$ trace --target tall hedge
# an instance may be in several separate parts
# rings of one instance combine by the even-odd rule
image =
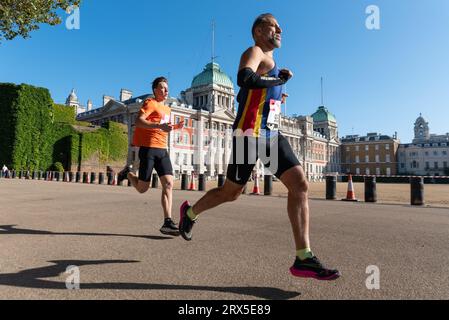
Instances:
[[[33,170],[38,169],[43,165],[43,160],[48,146],[50,133],[53,120],[52,108],[53,104],[49,91],[44,88],[39,88],[24,84],[19,85],[9,84],[0,84],[0,110],[1,114],[0,121],[1,134],[0,138],[1,154],[1,160],[18,170],[27,169]]]
[[[76,121],[76,108],[54,104],[47,89],[26,85],[0,84],[0,166],[4,164],[17,170],[27,169],[34,170],[49,170],[58,161],[67,169],[72,165],[76,165],[88,160],[97,153],[99,155],[101,164],[107,165],[109,161],[126,161],[128,148],[127,127],[118,123],[108,122],[105,127],[92,130],[78,130],[91,124]]]

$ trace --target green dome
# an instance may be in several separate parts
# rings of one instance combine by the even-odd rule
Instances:
[[[320,106],[317,112],[315,112],[312,116],[314,122],[322,122],[331,121],[336,123],[337,122],[335,116],[328,111],[324,106]]]
[[[220,66],[216,63],[210,63],[205,66],[204,70],[193,79],[191,87],[196,87],[208,85],[212,84],[216,84],[224,86],[233,88],[233,84],[229,77],[225,73],[221,71]]]

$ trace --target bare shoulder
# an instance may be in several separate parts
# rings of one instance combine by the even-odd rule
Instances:
[[[264,54],[261,48],[257,46],[253,46],[249,48],[242,54],[242,57],[256,57]]]

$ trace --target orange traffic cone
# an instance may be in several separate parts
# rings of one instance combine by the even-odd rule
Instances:
[[[355,196],[354,186],[353,183],[352,179],[352,175],[350,174],[348,178],[348,188],[347,195],[346,199],[341,199],[344,201],[351,201],[356,202],[358,201]]]
[[[254,185],[252,195],[258,195],[262,194],[260,192],[259,179],[257,175],[257,173],[254,177]]]
[[[189,191],[194,191],[196,190],[195,181],[195,174],[193,173],[192,172],[190,185],[189,187]]]

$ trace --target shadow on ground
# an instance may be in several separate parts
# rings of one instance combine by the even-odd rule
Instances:
[[[73,236],[103,236],[108,237],[112,236],[117,237],[127,237],[140,238],[152,240],[164,240],[173,239],[173,237],[158,236],[144,235],[130,235],[124,234],[90,233],[80,233],[60,232],[56,232],[40,230],[24,229],[16,228],[16,225],[2,225],[0,228],[0,235],[50,235]]]
[[[218,287],[206,286],[184,285],[156,284],[136,283],[84,283],[81,281],[80,286],[80,290],[183,290],[206,291],[226,293],[230,293],[254,297],[259,299],[278,300],[285,300],[295,298],[301,294],[297,292],[287,291],[278,288],[264,287]],[[57,277],[66,272],[68,266],[75,266],[81,268],[83,266],[96,266],[110,264],[138,263],[140,261],[126,260],[103,260],[93,261],[71,260],[63,260],[59,261],[48,261],[54,265],[25,270],[15,273],[0,274],[0,285],[28,288],[41,289],[67,290],[65,283],[44,279]],[[66,273],[67,277],[70,273]]]

